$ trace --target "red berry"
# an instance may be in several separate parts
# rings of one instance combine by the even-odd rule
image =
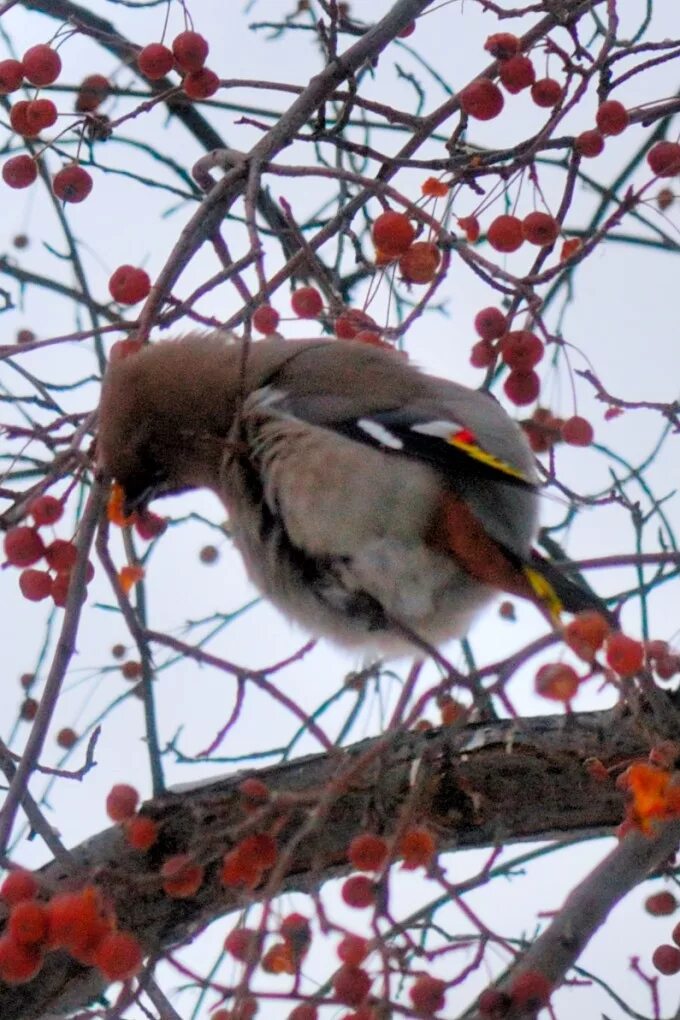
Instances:
[[[524,239],[531,244],[541,247],[552,245],[559,235],[560,225],[552,216],[547,213],[539,211],[534,211],[522,219],[522,228]]]
[[[145,851],[155,844],[157,840],[159,831],[158,823],[152,819],[145,816],[136,815],[124,823],[124,829],[126,842],[134,849]]]
[[[397,35],[398,38],[406,38],[413,34],[416,28],[416,19],[411,19]]]
[[[57,572],[69,572],[75,564],[77,557],[77,550],[75,546],[72,542],[61,539],[55,539],[51,544],[46,547],[45,553],[45,557],[49,566]]]
[[[246,928],[235,928],[227,936],[224,943],[225,951],[238,960],[244,963],[253,962],[259,958],[262,946],[262,936],[257,930]]]
[[[30,102],[25,100],[19,100],[12,105],[9,114],[10,124],[13,130],[24,137],[34,137],[40,130],[29,120],[28,113]]]
[[[52,84],[58,77],[61,70],[61,60],[57,51],[46,44],[38,44],[28,49],[21,58],[25,77],[33,84],[37,86],[46,86]]]
[[[672,177],[680,173],[680,143],[668,141],[660,141],[654,144],[647,154],[647,161],[652,171],[656,176],[663,177]]]
[[[50,525],[55,523],[60,519],[63,514],[63,506],[62,501],[53,496],[47,494],[39,496],[32,500],[28,507],[28,512],[37,526]]]
[[[648,896],[644,905],[647,912],[653,916],[669,916],[673,914],[677,908],[678,904],[675,896],[669,890],[665,890]]]
[[[509,373],[504,383],[504,390],[509,400],[518,406],[523,406],[531,403],[538,397],[540,390],[540,379],[535,371],[524,373],[514,370]]]
[[[128,784],[115,784],[111,789],[106,799],[106,811],[110,819],[116,822],[124,821],[132,817],[136,811],[139,800],[139,794],[137,790]]]
[[[484,121],[493,119],[502,111],[504,104],[503,94],[495,83],[485,78],[481,78],[472,82],[459,93],[459,100],[462,110],[472,118]]]
[[[347,934],[341,941],[337,948],[337,955],[342,962],[353,966],[357,966],[364,962],[369,953],[367,940],[357,935]]]
[[[414,227],[405,214],[391,210],[386,210],[377,217],[373,224],[371,232],[374,246],[381,254],[390,258],[400,257],[410,247],[414,240],[416,232]]]
[[[162,887],[164,892],[170,897],[176,899],[192,898],[201,887],[204,876],[204,868],[189,855],[184,853],[175,855],[167,859],[163,864],[161,869]]]
[[[671,936],[676,945],[680,947],[680,923],[676,924],[671,934]]]
[[[366,908],[374,904],[375,900],[375,888],[374,884],[370,879],[363,875],[357,875],[349,878],[344,882],[341,891],[342,898],[347,905],[354,908],[361,909]]]
[[[575,415],[565,420],[561,427],[561,435],[563,440],[570,445],[581,446],[587,446],[592,443],[594,435],[593,427],[585,418]]]
[[[7,932],[11,938],[22,945],[34,945],[45,940],[48,930],[48,916],[46,908],[43,904],[32,899],[21,901],[12,908],[7,927]]]
[[[37,179],[37,166],[33,158],[25,154],[22,154],[11,158],[4,163],[2,169],[2,175],[3,179],[7,185],[15,189],[21,189],[29,186]]]
[[[94,951],[93,962],[104,974],[111,981],[127,980],[135,975],[140,970],[143,958],[142,948],[136,938],[129,933],[114,931],[104,936]]]
[[[537,694],[548,699],[565,703],[570,702],[577,693],[580,683],[580,678],[572,667],[564,663],[544,664],[536,673],[534,686]]]
[[[374,328],[376,324],[372,317],[362,310],[349,308],[343,311],[339,314],[334,324],[334,331],[336,336],[340,339],[354,339],[360,330]]]
[[[39,705],[39,703],[33,698],[26,698],[21,705],[19,713],[20,718],[25,721],[31,721],[36,717]]]
[[[527,1006],[532,1007],[545,1006],[549,1002],[552,986],[547,977],[538,971],[527,971],[515,977],[510,988],[510,993],[513,1006]]]
[[[37,894],[39,886],[35,876],[29,871],[22,869],[17,869],[6,876],[0,888],[0,896],[8,905],[12,906],[24,900],[33,899]]]
[[[183,81],[183,89],[186,95],[190,98],[196,100],[206,99],[215,94],[220,86],[220,80],[218,75],[206,66],[198,70],[187,73]]]
[[[0,979],[9,985],[16,985],[26,983],[38,974],[42,965],[42,956],[38,947],[21,945],[7,935],[0,939]]]
[[[139,536],[145,541],[149,541],[163,534],[167,529],[168,524],[167,519],[145,508],[143,511],[138,511],[134,523],[134,527]]]
[[[171,71],[174,66],[174,57],[172,51],[160,43],[151,43],[142,48],[138,55],[137,61],[139,69],[146,78],[153,81],[161,79]]]
[[[484,49],[497,59],[506,60],[518,53],[520,46],[520,39],[514,34],[507,32],[500,32],[491,35],[487,38],[484,45]]]
[[[238,787],[239,793],[245,802],[246,809],[255,809],[262,806],[270,800],[271,796],[271,792],[266,784],[261,780],[255,777],[249,777],[241,782]]]
[[[70,727],[64,727],[57,733],[56,740],[57,745],[62,748],[68,750],[72,748],[76,743],[78,739],[77,733]]]
[[[336,998],[342,1005],[357,1006],[368,996],[372,982],[368,974],[361,968],[343,964],[333,976],[332,983]]]
[[[573,652],[586,662],[592,662],[596,654],[603,644],[610,631],[610,626],[602,614],[594,610],[586,610],[578,613],[564,628],[564,641]]]
[[[473,345],[470,355],[470,363],[473,367],[480,368],[487,368],[494,364],[496,357],[496,351],[491,341],[481,340]]]
[[[479,311],[475,317],[474,322],[474,328],[478,335],[484,340],[489,341],[497,339],[503,335],[507,328],[507,317],[500,309],[490,306]]]
[[[109,81],[104,75],[94,73],[85,77],[81,83],[76,97],[75,106],[76,111],[81,113],[95,111],[109,95],[111,91],[111,86]]]
[[[439,250],[433,242],[414,242],[399,260],[399,269],[405,281],[412,284],[428,284],[434,279],[441,260],[441,255]]]
[[[23,81],[24,71],[22,63],[14,59],[8,59],[0,61],[0,94],[6,95],[19,89]]]
[[[661,974],[669,976],[680,973],[680,949],[665,943],[656,947],[652,957],[652,962],[654,966]]]
[[[309,286],[303,286],[294,291],[291,297],[291,306],[294,313],[301,318],[307,318],[311,319],[316,318],[320,315],[323,309],[323,301],[320,293],[315,287]]]
[[[416,980],[408,992],[415,1009],[426,1016],[431,1016],[444,1008],[447,983],[440,979],[432,977],[426,974],[421,974]]]
[[[19,586],[23,595],[27,600],[36,602],[41,601],[51,595],[52,579],[49,573],[45,571],[37,570],[33,568],[28,568],[23,570],[19,577]]]
[[[384,839],[372,834],[364,834],[353,838],[348,849],[348,859],[354,868],[361,871],[378,871],[386,861],[388,854],[388,847]]]
[[[516,94],[534,84],[536,78],[534,66],[530,58],[523,54],[518,54],[502,62],[499,67],[499,77],[506,90],[512,94]]]
[[[544,354],[544,346],[539,337],[527,330],[517,330],[506,333],[501,339],[500,344],[501,357],[511,370],[523,373],[528,373],[540,362]]]
[[[629,115],[627,110],[619,101],[613,100],[607,100],[600,105],[596,114],[596,121],[597,127],[602,135],[608,135],[613,136],[622,133],[629,124]]]
[[[78,203],[84,201],[92,190],[92,179],[89,173],[82,167],[76,164],[70,164],[57,172],[53,178],[52,185],[55,196],[65,202]]]
[[[151,281],[145,270],[126,264],[117,268],[110,277],[108,287],[112,298],[120,304],[131,305],[135,304],[147,297],[151,288]]]
[[[172,44],[172,51],[175,59],[182,70],[188,72],[197,72],[203,67],[209,51],[209,44],[203,35],[194,31],[187,30],[176,36]]]
[[[43,541],[35,528],[24,526],[18,526],[11,529],[6,533],[4,541],[4,550],[7,561],[11,566],[24,567],[31,566],[41,559],[45,552]]]
[[[415,870],[419,867],[429,867],[436,853],[436,845],[433,835],[425,828],[412,828],[404,832],[399,842],[398,853],[403,859],[402,868],[406,870]]]
[[[464,217],[459,217],[457,221],[460,228],[465,232],[466,238],[469,243],[474,243],[479,239],[481,231],[477,216],[471,215]]]
[[[606,645],[606,662],[618,675],[623,677],[630,676],[636,673],[642,668],[644,660],[644,648],[641,642],[632,639],[621,633],[614,633],[609,636]]]
[[[509,1012],[511,1001],[507,993],[494,988],[487,988],[481,994],[478,999],[477,1006],[480,1016],[486,1020],[501,1020]]]
[[[266,335],[274,333],[278,326],[280,319],[279,313],[269,305],[265,304],[258,307],[253,313],[252,319],[253,327],[259,332]]]
[[[302,1003],[294,1008],[288,1016],[288,1020],[318,1020],[318,1011],[316,1007],[307,1003]],[[213,1020],[215,1020],[215,1014],[213,1014]]]
[[[36,136],[43,130],[53,125],[57,119],[57,109],[53,101],[49,99],[37,99],[29,102],[25,112],[26,119],[30,129],[31,136]]]
[[[534,103],[538,106],[544,108],[552,108],[560,101],[563,95],[563,89],[559,82],[551,78],[545,78],[535,81],[531,88],[531,96]]]
[[[574,141],[574,147],[584,158],[593,158],[599,156],[604,149],[604,139],[601,133],[596,130],[587,130],[578,135]]]
[[[519,249],[523,242],[522,221],[517,217],[512,215],[504,214],[495,218],[491,223],[487,232],[487,238],[491,246],[496,250],[503,253],[510,253]]]

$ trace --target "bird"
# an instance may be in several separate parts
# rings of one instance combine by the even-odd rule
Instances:
[[[197,488],[212,490],[227,510],[231,534],[254,586],[286,615],[310,633],[350,648],[369,648],[380,654],[402,654],[416,646],[431,648],[466,634],[476,615],[499,591],[529,599],[556,625],[561,613],[594,608],[610,616],[600,599],[582,583],[566,576],[532,547],[538,528],[539,486],[533,455],[522,430],[492,395],[422,371],[396,351],[349,340],[267,338],[255,341],[234,338],[218,331],[147,344],[130,356],[111,362],[103,380],[96,445],[98,471],[122,487],[126,514],[145,509],[153,498]]]

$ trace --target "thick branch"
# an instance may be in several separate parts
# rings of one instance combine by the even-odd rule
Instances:
[[[488,723],[379,737],[330,754],[306,757],[258,773],[272,792],[271,801],[256,815],[245,813],[238,789],[243,774],[164,794],[145,805],[144,813],[160,822],[159,843],[147,855],[128,849],[118,827],[104,831],[73,850],[71,871],[55,861],[42,872],[48,888],[78,887],[94,879],[115,901],[121,927],[134,931],[151,954],[158,954],[187,938],[201,925],[254,899],[292,890],[311,891],[345,871],[346,847],[356,834],[367,829],[390,835],[405,817],[423,820],[437,833],[441,849],[482,847],[523,840],[552,840],[565,835],[608,835],[623,817],[623,796],[613,782],[593,779],[583,763],[591,756],[614,768],[647,753],[649,742],[638,722],[617,711]],[[65,955],[53,953],[34,982],[17,988],[0,990],[0,1015],[5,1020],[36,1020],[44,1014],[84,1005],[105,988],[100,973],[82,968]],[[278,831],[280,862],[276,876],[254,892],[222,889],[216,876],[223,854],[249,831]],[[157,874],[163,858],[185,850],[206,865],[206,881],[192,900],[172,900],[163,894]]]

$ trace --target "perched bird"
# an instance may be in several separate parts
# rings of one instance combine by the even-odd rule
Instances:
[[[522,432],[491,395],[422,373],[393,351],[348,341],[267,339],[247,344],[217,333],[154,344],[109,366],[101,398],[97,455],[100,467],[123,487],[127,511],[143,507],[156,496],[202,486],[215,492],[228,511],[233,537],[254,584],[286,614],[314,634],[348,645],[402,653],[415,643],[434,645],[465,632],[477,610],[499,590],[532,599],[554,620],[562,609],[603,608],[594,595],[565,577],[530,548],[537,528],[538,494],[532,454]]]

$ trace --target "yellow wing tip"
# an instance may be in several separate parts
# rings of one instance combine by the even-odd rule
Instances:
[[[523,566],[523,572],[533,592],[537,598],[547,609],[550,615],[555,622],[559,622],[561,615],[564,610],[564,606],[556,591],[550,582],[537,570],[529,566]]]

